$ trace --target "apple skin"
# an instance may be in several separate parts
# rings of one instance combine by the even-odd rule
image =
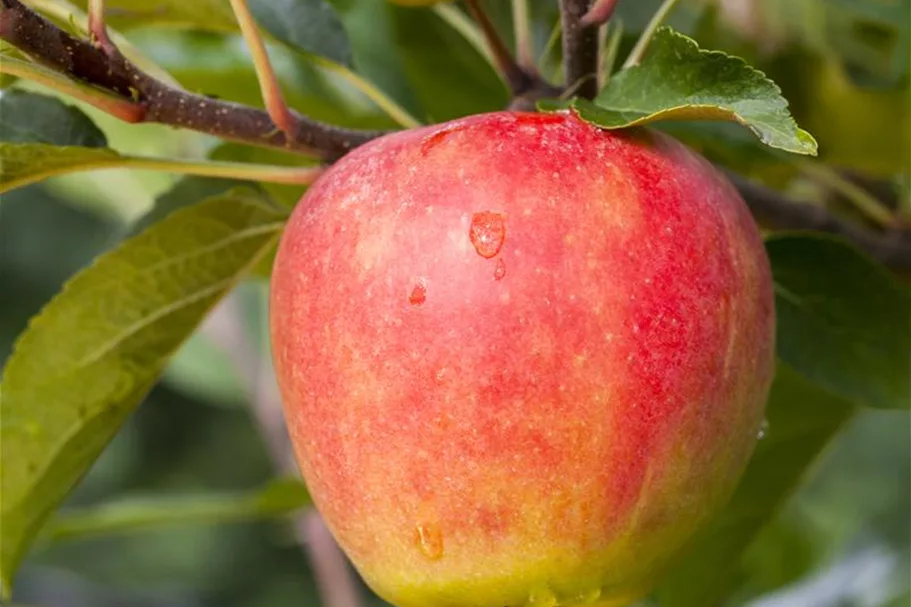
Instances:
[[[647,593],[680,547],[729,497],[756,443],[773,370],[774,314],[770,271],[759,232],[738,192],[705,160],[666,135],[641,130],[603,131],[571,115],[500,112],[388,135],[352,151],[320,177],[295,209],[280,243],[271,286],[271,332],[274,359],[295,454],[317,507],[348,557],[379,596],[399,607],[493,607],[597,602],[601,605],[623,605]]]

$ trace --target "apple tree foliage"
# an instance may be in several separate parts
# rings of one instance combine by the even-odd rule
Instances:
[[[863,409],[906,410],[911,406],[911,301],[907,287],[911,261],[875,254],[909,236],[908,114],[909,3],[817,0],[755,2],[749,24],[729,15],[724,3],[680,2],[657,30],[650,21],[659,3],[622,1],[599,42],[603,49],[601,88],[591,100],[573,95],[573,89],[536,99],[539,112],[571,107],[586,120],[610,130],[644,124],[672,132],[727,170],[768,186],[761,193],[808,201],[837,219],[798,226],[757,213],[775,278],[779,367],[768,405],[768,428],[731,503],[693,541],[653,598],[661,607],[705,607],[743,595],[744,559],[838,434]],[[136,410],[163,375],[194,390],[189,351],[204,319],[240,285],[267,281],[274,247],[308,173],[321,159],[179,131],[123,125],[85,101],[102,93],[48,69],[4,42],[0,102],[0,193],[12,200],[16,189],[40,182],[72,194],[69,201],[108,213],[125,220],[117,237],[91,247],[91,263],[67,266],[70,250],[49,244],[69,278],[22,330],[3,366],[0,396],[0,572],[5,595],[11,593],[16,571],[29,555],[66,538],[102,536],[167,525],[239,521],[286,514],[309,505],[305,487],[282,478],[249,492],[123,500],[82,509],[60,508]],[[252,12],[267,41],[288,104],[312,119],[355,129],[398,129],[506,107],[511,100],[482,32],[459,3],[408,9],[377,0],[250,0]],[[111,37],[125,55],[152,75],[213,98],[262,105],[255,72],[241,48],[239,28],[227,0],[109,0],[106,6]],[[541,77],[561,87],[556,0],[490,0],[481,4],[510,47],[525,32]],[[98,169],[156,171],[185,177],[140,181],[162,194],[141,208],[117,191],[116,181]],[[86,38],[86,2],[38,0],[23,3],[79,37]],[[25,232],[40,246],[43,238],[0,202],[1,237]],[[202,387],[229,401],[244,389],[235,380]],[[650,44],[639,61],[623,64],[641,33],[649,28]],[[4,301],[27,297],[0,271]]]

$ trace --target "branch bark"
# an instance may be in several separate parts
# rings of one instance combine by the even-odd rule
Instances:
[[[328,161],[336,160],[352,149],[386,133],[382,131],[359,131],[328,125],[294,113],[300,127],[295,137],[290,139],[277,128],[265,111],[247,106],[194,94],[168,85],[145,73],[116,50],[109,55],[89,42],[76,38],[24,5],[20,0],[0,0],[0,37],[36,61],[67,76],[129,99],[142,108],[138,122],[154,122],[199,131],[225,139],[266,147],[280,148],[318,156]]]
[[[596,27],[585,26],[582,20],[588,12],[591,4],[590,0],[560,0],[562,35],[563,63],[566,89],[578,96],[587,99],[592,99],[597,95],[598,31]]]
[[[739,191],[756,219],[761,225],[780,230],[804,230],[822,232],[840,236],[884,265],[903,275],[911,273],[911,232],[904,230],[895,230],[883,232],[873,230],[840,218],[823,207],[792,200],[772,189],[750,180],[732,171],[723,170]]]
[[[499,35],[494,25],[480,4],[479,0],[467,0],[466,4],[470,13],[479,27],[490,49],[496,63],[513,96],[520,96],[534,86],[534,79],[531,73],[519,65]]]

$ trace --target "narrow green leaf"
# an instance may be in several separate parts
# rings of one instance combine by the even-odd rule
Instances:
[[[286,218],[261,197],[248,191],[236,190],[179,211],[98,258],[94,264],[76,275],[30,324],[20,338],[4,369],[0,407],[0,437],[5,452],[17,455],[0,459],[0,575],[7,593],[14,572],[40,526],[84,474],[157,379],[172,354],[195,329],[210,308],[235,285],[275,243]]]
[[[833,237],[806,234],[776,236],[766,242],[775,281],[778,322],[778,351],[781,358],[803,376],[836,395],[859,405],[880,408],[911,409],[911,299],[907,288],[898,286],[884,270],[847,244]]]
[[[64,103],[57,98],[19,90],[5,91],[0,98],[0,142],[19,143],[31,143],[62,146],[80,146],[88,148],[103,148],[107,146],[107,140],[103,133],[82,110]],[[7,159],[3,156],[3,165],[1,169],[5,174]]]
[[[812,136],[798,127],[788,111],[788,104],[775,83],[741,59],[722,52],[701,50],[695,41],[667,27],[661,27],[657,32],[642,63],[616,73],[593,102],[575,99],[567,103],[542,102],[543,109],[574,108],[584,120],[611,130],[663,120],[690,120],[733,121],[748,127],[765,145],[799,154],[816,155],[818,146]]]
[[[287,514],[308,506],[312,503],[305,486],[299,479],[288,478],[277,480],[254,492],[238,493],[206,494],[162,497],[158,495],[140,498],[131,498],[94,507],[62,513],[46,527],[46,538],[55,541],[140,532],[165,527],[233,523],[274,517]]]
[[[741,556],[760,530],[770,521],[798,485],[819,455],[855,411],[851,404],[820,389],[783,364],[779,364],[777,375],[773,384],[767,410],[767,428],[732,499],[715,520],[692,540],[656,593],[661,607],[704,607],[720,604],[734,588],[739,572]]]
[[[57,175],[110,168],[128,168],[251,180],[261,180],[279,183],[304,185],[313,179],[307,167],[292,167],[209,161],[173,160],[125,155],[107,148],[50,145],[35,143],[14,143],[0,142],[0,193]]]
[[[492,67],[473,45],[434,12],[398,6],[391,6],[395,37],[388,51],[398,56],[405,74],[418,99],[430,121],[443,121],[470,114],[497,110],[509,104],[508,92]]]
[[[14,143],[0,142],[0,193],[37,182],[52,176],[87,170],[116,167],[124,164],[123,157],[115,151],[105,147],[84,147],[23,143]]]
[[[340,19],[334,8],[324,0],[250,0],[250,8],[259,25],[269,32],[278,40],[297,50],[325,57],[343,65],[351,66],[351,51],[347,35]]]

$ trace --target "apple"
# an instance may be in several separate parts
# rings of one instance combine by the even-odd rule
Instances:
[[[595,602],[621,606],[646,594],[677,551],[730,496],[757,441],[773,369],[774,310],[769,266],[757,228],[738,192],[707,161],[668,136],[642,129],[607,132],[571,114],[499,112],[391,134],[350,152],[319,178],[296,207],[281,240],[272,278],[270,322],[274,361],[296,456],[317,508],[346,554],[378,596],[400,607],[494,607]]]

